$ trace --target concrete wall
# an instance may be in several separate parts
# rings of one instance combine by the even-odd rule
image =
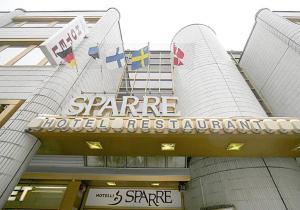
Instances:
[[[240,61],[240,65],[258,92],[270,108],[274,116],[283,116],[300,117],[300,96],[299,92],[300,82],[300,29],[300,25],[295,24],[267,9],[263,9],[257,13],[253,30],[245,47],[242,57]]]
[[[119,14],[116,10],[112,9],[107,11],[106,15],[97,23],[91,31],[88,38],[83,41],[74,52],[75,56],[77,59],[78,72],[63,66],[58,67],[48,79],[38,88],[34,92],[11,118],[0,130],[0,208],[4,205],[14,187],[18,182],[22,174],[28,165],[32,157],[38,148],[40,143],[37,139],[30,135],[25,133],[24,131],[29,121],[38,115],[39,113],[54,114],[62,112],[62,105],[64,101],[69,94],[73,86],[77,81],[90,59],[90,58],[87,54],[88,48],[96,43],[101,43],[109,32],[112,26],[119,21]]]
[[[190,164],[190,168],[192,180],[188,183],[184,198],[187,210],[194,210],[211,206],[231,204],[235,206],[237,210],[288,209],[300,209],[299,197],[300,193],[300,171],[295,159],[289,158],[266,159],[258,158],[240,158],[192,157]],[[190,25],[180,30],[175,36],[172,42],[184,51],[185,55],[183,61],[184,65],[179,67],[175,67],[174,74],[175,95],[179,97],[179,107],[183,116],[206,117],[266,116],[263,110],[237,69],[216,38],[214,33],[209,27],[202,25]]]

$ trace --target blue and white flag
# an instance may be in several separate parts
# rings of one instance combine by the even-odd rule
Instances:
[[[111,55],[106,56],[105,63],[106,61],[106,66],[110,69],[116,69],[121,68],[125,66],[125,56],[123,51],[118,47],[116,48],[114,53],[111,53]]]

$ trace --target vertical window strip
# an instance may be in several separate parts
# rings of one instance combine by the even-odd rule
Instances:
[[[0,104],[6,105],[6,107],[0,114],[0,129],[8,120],[17,110],[22,104],[25,101],[21,100],[0,100]]]

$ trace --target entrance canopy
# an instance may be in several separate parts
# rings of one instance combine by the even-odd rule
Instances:
[[[80,116],[76,117],[40,115],[28,124],[28,132],[41,140],[42,144],[38,154],[73,155],[126,155],[135,156],[144,155],[193,156],[249,156],[253,157],[276,156],[296,157],[300,155],[300,119],[292,118],[221,118],[210,119],[206,118],[153,118],[149,117],[145,118],[111,117],[86,117]]]

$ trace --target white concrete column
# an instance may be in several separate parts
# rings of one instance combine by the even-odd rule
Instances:
[[[184,198],[187,210],[193,210],[211,206],[226,205],[232,204],[239,210],[284,209],[300,209],[299,199],[295,199],[300,192],[300,172],[295,160],[291,158],[264,159],[260,158],[240,158],[192,157],[190,164],[190,168],[192,177],[192,181],[188,183]],[[183,116],[198,117],[237,117],[241,116],[260,117],[265,117],[266,115],[244,79],[229,56],[217,40],[212,29],[207,26],[195,24],[183,28],[176,34],[172,42],[184,52],[183,65],[174,68],[174,77],[175,95],[179,97],[179,102],[178,107]]]

